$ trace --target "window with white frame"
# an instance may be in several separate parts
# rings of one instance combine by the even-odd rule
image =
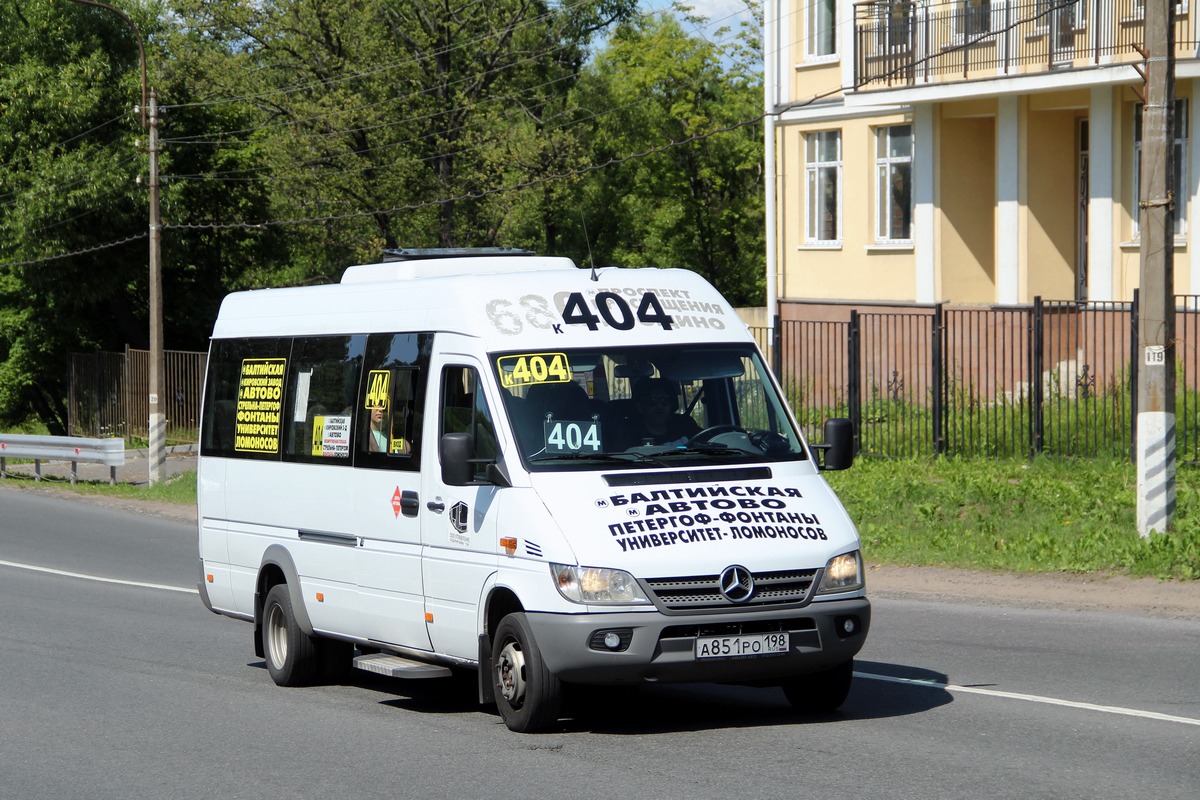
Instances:
[[[807,244],[838,244],[841,239],[841,215],[840,210],[842,169],[841,136],[840,131],[820,131],[805,134],[806,203],[807,213],[805,240]]]
[[[1175,101],[1175,130],[1173,154],[1174,164],[1173,183],[1169,188],[1174,198],[1174,236],[1179,237],[1186,236],[1186,220],[1189,196],[1188,181],[1188,107],[1186,98]],[[1143,126],[1143,104],[1139,103],[1134,106],[1134,137],[1132,202],[1133,232],[1135,238],[1139,235],[1141,212],[1141,177]]]
[[[837,36],[836,13],[837,0],[810,0],[807,12],[807,55],[812,58],[832,56],[837,54]]]
[[[876,203],[876,240],[881,243],[912,242],[913,193],[912,188],[913,137],[911,124],[876,128]]]

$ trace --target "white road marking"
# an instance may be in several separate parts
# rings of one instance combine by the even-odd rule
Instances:
[[[55,575],[112,584],[193,594],[199,594],[197,589],[185,587],[110,578],[66,571],[40,566],[0,560],[0,566],[4,566]]]
[[[985,688],[941,683],[934,681],[855,672],[854,677],[897,683],[927,688],[941,689],[952,692],[969,693],[1030,702],[1061,706],[1079,709],[1196,726],[1200,726],[1200,719],[1176,716],[1161,713],[1114,706],[1109,706],[1020,693],[1008,692]]]
[[[1149,711],[1066,700],[1056,698],[975,687],[941,683],[933,681],[858,672],[854,672],[854,677],[962,693],[967,693],[1067,707],[1079,709],[1189,725],[1200,726],[1200,719],[1176,716]],[[0,559],[0,565],[25,570],[104,583],[192,594],[198,594],[198,590],[192,588],[136,581],[109,578],[8,561]]]

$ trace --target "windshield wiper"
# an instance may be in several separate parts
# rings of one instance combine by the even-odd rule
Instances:
[[[583,453],[557,453],[544,455],[536,454],[529,457],[530,462],[542,463],[553,461],[576,461],[587,460],[624,462],[645,460],[651,457],[641,453],[620,453],[616,454],[604,453],[589,454]]]
[[[718,444],[701,444],[701,445],[681,447],[656,453],[655,456],[688,455],[724,455],[728,456],[741,455],[761,456],[761,453],[748,450],[741,448]]]

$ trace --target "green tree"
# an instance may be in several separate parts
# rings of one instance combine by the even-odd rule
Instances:
[[[220,31],[227,67],[214,74],[213,94],[256,107],[260,122],[253,131],[231,131],[230,140],[260,139],[263,169],[271,173],[274,221],[290,221],[293,270],[286,281],[331,273],[352,258],[375,257],[380,247],[495,244],[510,206],[494,196],[506,187],[533,180],[558,166],[559,144],[541,142],[541,119],[563,100],[587,56],[590,39],[613,22],[631,15],[636,0],[591,0],[554,7],[543,1],[511,0],[296,0],[289,2],[238,0],[181,0],[179,10],[197,30]]]
[[[763,244],[761,86],[753,25],[725,47],[685,32],[676,16],[661,14],[644,16],[619,27],[580,81],[573,98],[590,133],[587,142],[592,163],[613,165],[590,174],[577,208],[563,211],[586,216],[589,243],[573,242],[574,251],[590,249],[597,262],[636,266],[684,266],[703,274],[735,303],[760,304],[763,290]]]
[[[67,432],[68,353],[148,346],[148,200],[145,188],[147,134],[134,107],[140,100],[142,75],[137,38],[131,28],[112,11],[78,4],[0,0],[0,22],[6,33],[0,41],[0,421],[20,421],[34,413],[55,433]],[[261,232],[187,230],[163,234],[166,347],[185,350],[203,346],[233,265],[260,255],[266,238]],[[162,99],[188,99],[188,74],[165,75],[155,54],[165,51],[174,32],[162,6],[156,2],[116,2],[146,38],[150,86],[158,85]],[[204,188],[182,181],[163,185],[163,220],[192,215],[182,209],[207,203],[214,217],[230,220],[263,193],[251,188],[235,195],[206,192]],[[235,123],[202,106],[183,108],[172,120],[177,128],[199,131]],[[224,161],[205,154],[164,155],[163,166],[191,174],[221,169]],[[221,158],[246,157],[245,151]]]
[[[137,43],[128,27],[113,14],[69,4],[33,3],[5,0],[0,3],[0,113],[0,226],[0,418],[13,419],[36,413],[55,434],[66,431],[66,355],[70,350],[117,346],[136,339],[139,328],[130,290],[146,262],[146,224],[145,199],[135,180],[146,163],[137,146],[138,120],[133,111],[140,80]],[[93,250],[97,245],[132,238],[128,244]],[[47,259],[65,253],[78,253],[72,257]]]

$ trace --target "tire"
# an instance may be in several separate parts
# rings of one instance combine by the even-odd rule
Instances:
[[[277,584],[268,591],[263,607],[261,631],[263,652],[268,672],[275,683],[281,686],[300,686],[310,684],[319,673],[321,665],[319,649],[315,640],[300,629],[295,617],[287,584]]]
[[[510,730],[528,733],[543,731],[557,723],[562,693],[560,681],[547,668],[534,639],[526,615],[522,613],[513,613],[504,617],[498,625],[494,636],[491,661],[496,705],[503,720]]]
[[[794,709],[803,714],[828,714],[837,710],[845,701],[851,687],[853,675],[853,659],[825,671],[798,676],[788,680],[782,684],[783,692]]]

